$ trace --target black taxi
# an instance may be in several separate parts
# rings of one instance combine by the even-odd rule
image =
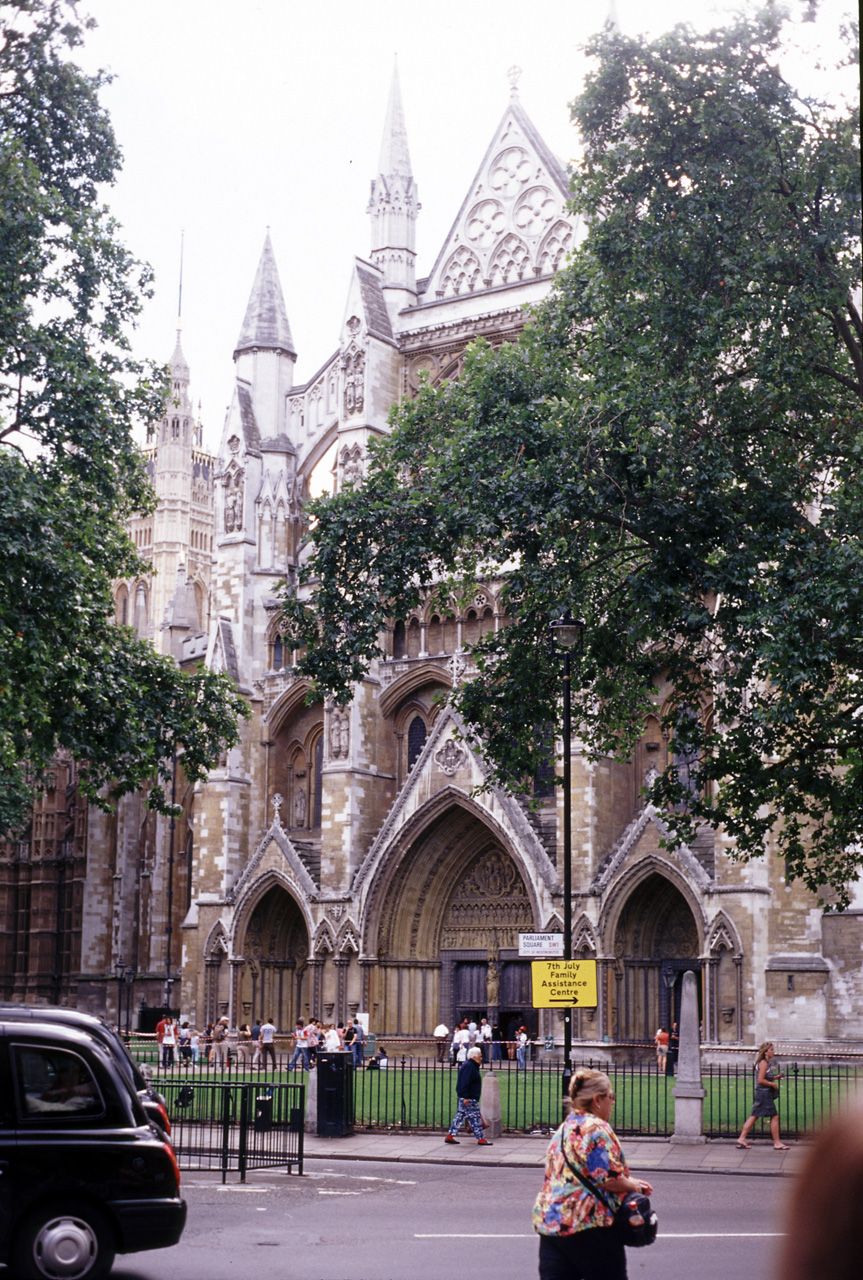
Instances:
[[[116,1254],[169,1246],[181,1239],[187,1208],[179,1193],[180,1176],[175,1154],[164,1133],[150,1123],[134,1088],[104,1040],[88,1029],[37,1020],[3,1020],[0,1015],[0,1262],[9,1263],[19,1280],[98,1280],[109,1272]]]

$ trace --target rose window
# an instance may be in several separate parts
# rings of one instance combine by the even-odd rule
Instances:
[[[524,193],[517,205],[514,219],[518,228],[526,235],[535,236],[544,232],[557,213],[557,202],[547,187],[536,186]]]
[[[530,180],[532,169],[527,152],[522,147],[510,147],[499,154],[493,162],[490,169],[490,185],[495,192],[506,198],[511,198]]]
[[[491,245],[502,232],[505,226],[505,217],[501,205],[495,200],[485,200],[476,205],[471,211],[467,220],[467,238],[476,246],[480,248],[486,248]]]

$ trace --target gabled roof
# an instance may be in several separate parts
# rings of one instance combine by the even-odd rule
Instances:
[[[555,271],[572,245],[577,222],[567,209],[569,186],[566,170],[544,142],[514,92],[429,276],[422,302],[479,292],[492,287],[548,275]]]
[[[382,278],[380,270],[366,263],[362,259],[357,259],[355,268],[360,287],[360,291],[366,327],[370,335],[382,338],[390,343],[394,341],[392,327],[382,289]]]
[[[235,359],[241,352],[252,349],[277,350],[296,357],[277,268],[268,230],[234,355]]]

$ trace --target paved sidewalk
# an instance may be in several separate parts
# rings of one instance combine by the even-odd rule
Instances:
[[[412,1163],[485,1165],[538,1168],[543,1165],[549,1135],[508,1135],[494,1139],[492,1146],[480,1148],[472,1137],[461,1135],[458,1147],[445,1145],[442,1133],[402,1133],[372,1132],[339,1139],[306,1134],[304,1140],[305,1159],[389,1161]],[[697,1146],[680,1145],[666,1140],[637,1139],[621,1137],[622,1146],[633,1172],[649,1178],[650,1172],[742,1174],[760,1176],[790,1175],[796,1172],[805,1154],[805,1144],[795,1142],[787,1152],[775,1151],[770,1142],[756,1143],[747,1151],[738,1149],[732,1140],[712,1140]]]

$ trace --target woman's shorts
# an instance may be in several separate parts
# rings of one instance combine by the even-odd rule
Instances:
[[[778,1114],[775,1102],[774,1091],[768,1088],[756,1088],[753,1106],[751,1112],[751,1117],[762,1118],[771,1118]]]

